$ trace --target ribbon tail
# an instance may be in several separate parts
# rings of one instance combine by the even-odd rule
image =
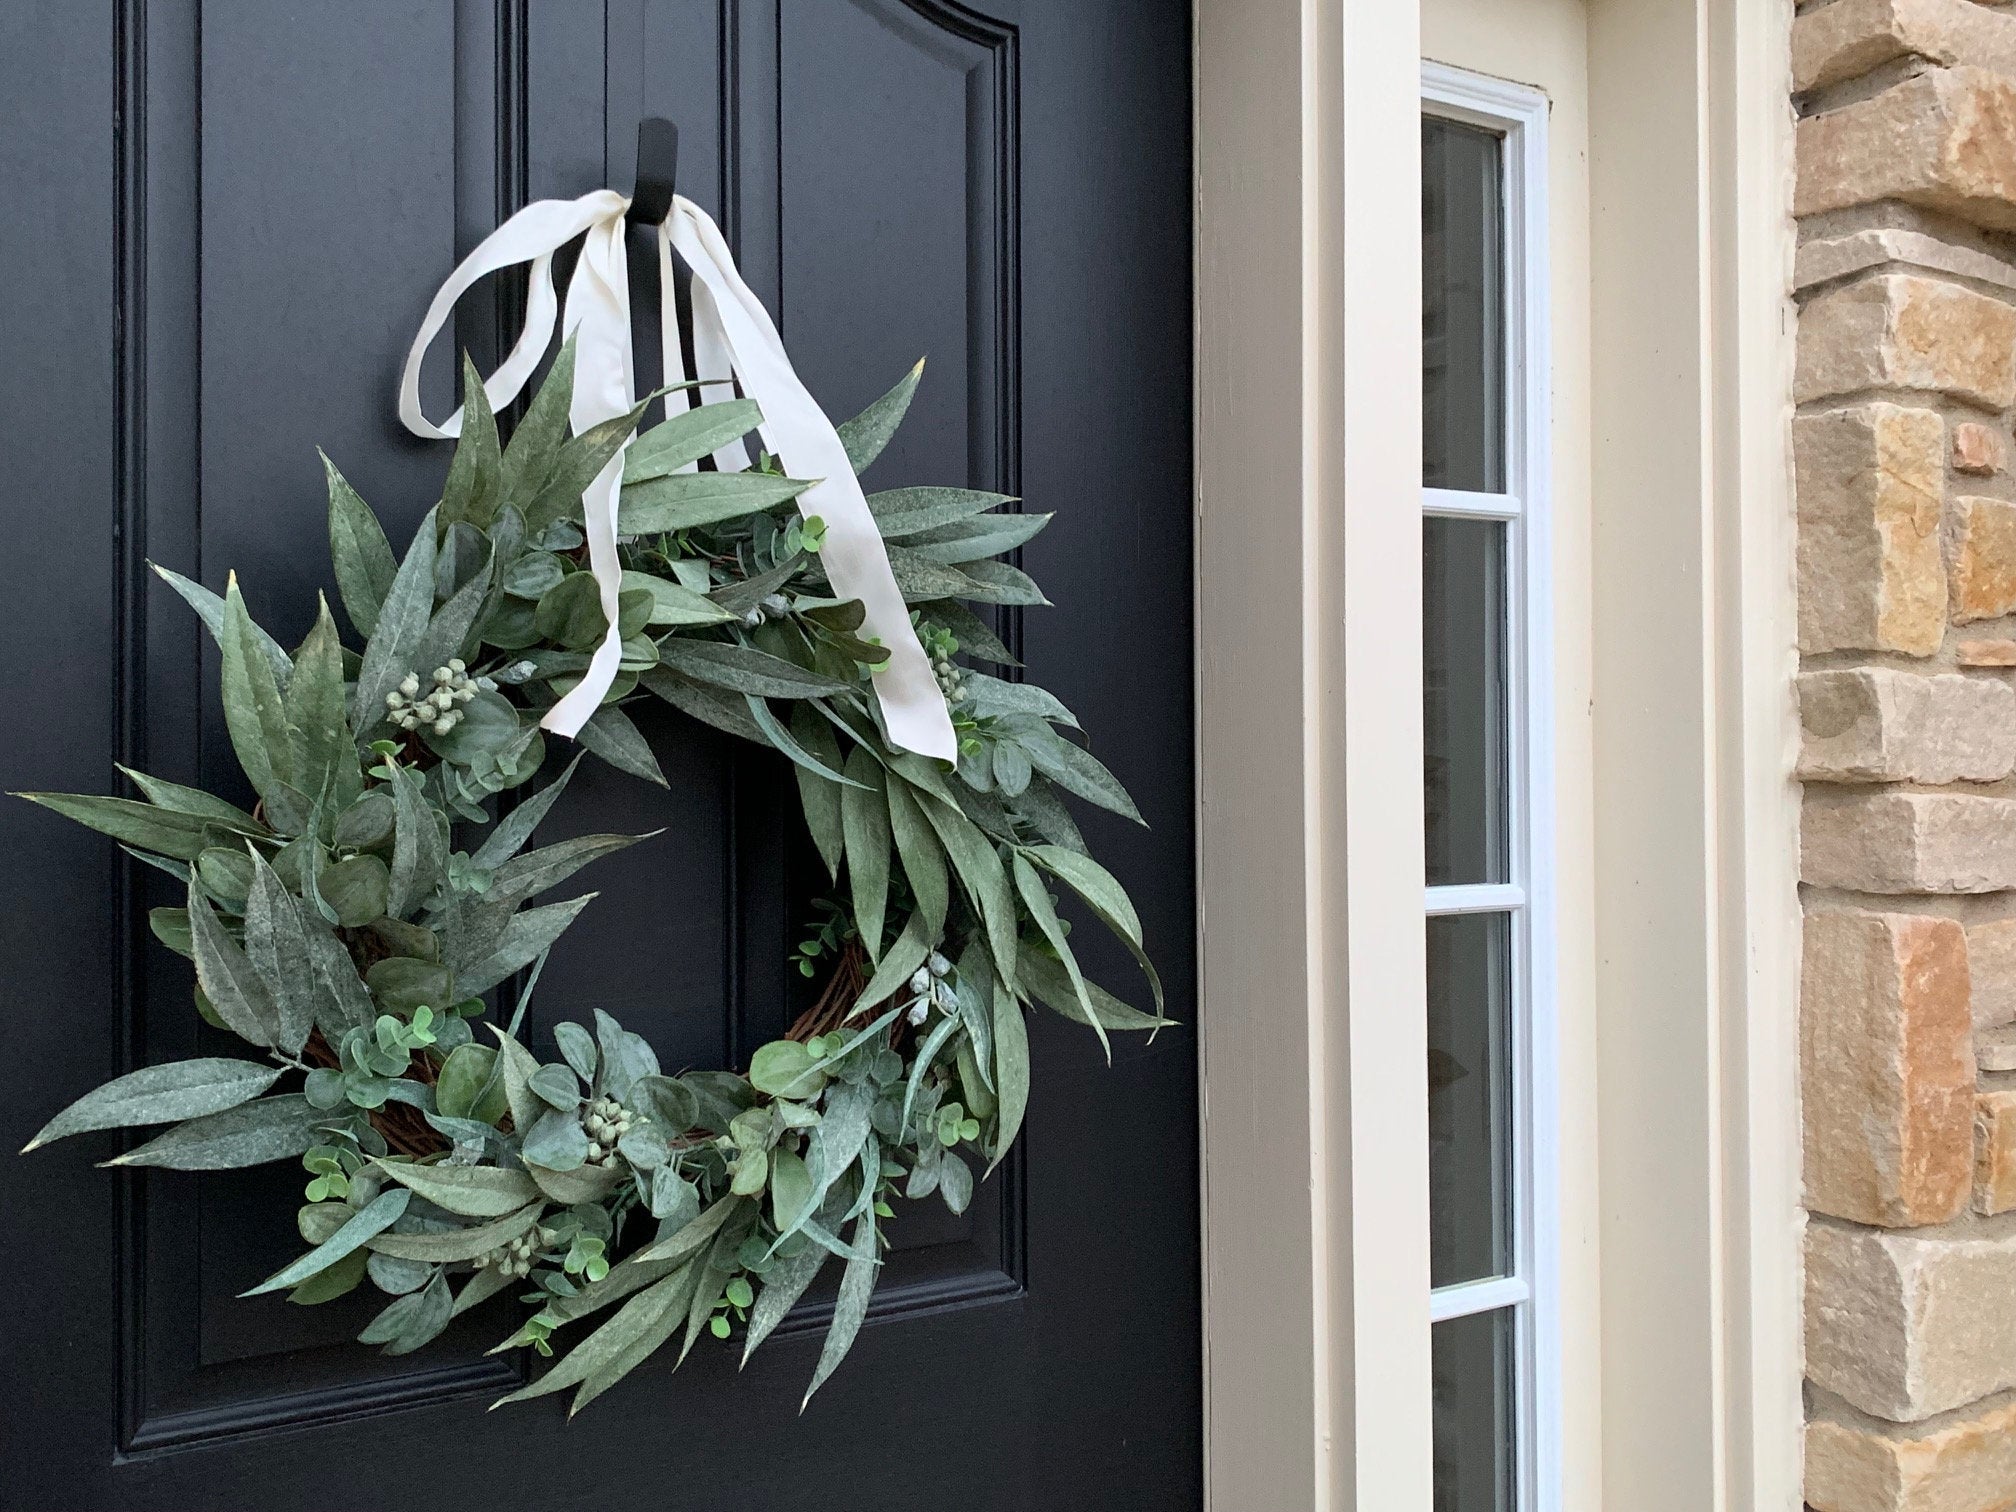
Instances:
[[[836,593],[863,603],[865,634],[876,637],[890,656],[872,675],[890,740],[902,748],[949,762],[957,759],[957,740],[944,698],[914,629],[879,531],[835,428],[799,378],[762,303],[741,279],[719,229],[701,208],[677,196],[668,220],[670,239],[708,295],[743,390],[761,406],[764,440],[793,476],[819,480],[797,500],[802,516],[823,518],[827,529],[820,559]]]
[[[619,214],[592,227],[568,293],[565,326],[576,338],[576,384],[569,416],[576,434],[629,411],[635,399],[623,217]],[[624,457],[620,449],[582,495],[584,533],[607,629],[579,683],[548,710],[541,722],[542,728],[573,738],[599,708],[621,669],[620,604],[621,567],[616,531]]]

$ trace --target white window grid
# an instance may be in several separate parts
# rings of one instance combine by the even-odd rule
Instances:
[[[1557,1039],[1553,867],[1552,655],[1549,534],[1550,386],[1546,171],[1548,98],[1537,89],[1428,61],[1421,72],[1425,114],[1486,129],[1502,139],[1505,408],[1505,492],[1489,493],[1423,488],[1423,509],[1428,516],[1502,521],[1506,524],[1507,883],[1427,887],[1428,915],[1500,912],[1510,921],[1512,1262],[1506,1275],[1437,1288],[1430,1297],[1433,1322],[1508,1309],[1514,1314],[1514,1460],[1519,1512],[1556,1512],[1561,1502],[1558,1229]]]

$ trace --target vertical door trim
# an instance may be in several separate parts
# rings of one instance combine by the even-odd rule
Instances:
[[[1197,16],[1197,624],[1207,1489],[1213,1508],[1426,1509],[1431,1489],[1421,761],[1418,1],[1200,0]]]

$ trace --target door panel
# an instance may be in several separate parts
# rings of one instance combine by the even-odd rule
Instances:
[[[114,760],[227,789],[237,776],[215,701],[214,655],[182,605],[148,578],[150,557],[219,587],[235,568],[255,615],[291,644],[328,579],[318,444],[404,537],[438,490],[446,453],[397,429],[391,387],[419,313],[458,255],[519,203],[628,182],[638,116],[665,113],[682,127],[681,190],[716,211],[814,391],[842,417],[929,355],[917,407],[870,483],[955,482],[1020,494],[1059,519],[1025,556],[1060,607],[1002,622],[1039,679],[1076,708],[1154,826],[1086,822],[1139,903],[1178,1018],[1193,1018],[1190,861],[1188,7],[1177,0],[994,0],[986,14],[946,0],[449,0],[418,6],[396,0],[133,0],[97,9],[41,0],[0,9],[0,79],[24,126],[0,166],[0,330],[8,334],[0,441],[18,562],[1,603],[0,708],[39,711],[6,746],[4,786],[115,791]],[[667,1506],[830,1507],[846,1490],[815,1491],[883,1432],[871,1497],[884,1507],[1171,1508],[1198,1500],[1194,1039],[1179,1030],[1101,1061],[1090,1035],[1048,1017],[1031,1023],[1037,1081],[1022,1148],[958,1220],[934,1205],[901,1216],[878,1304],[848,1363],[799,1418],[826,1304],[815,1295],[741,1374],[731,1349],[700,1346],[678,1374],[654,1361],[571,1426],[553,1401],[484,1414],[526,1362],[481,1352],[508,1330],[507,1308],[482,1309],[421,1355],[389,1360],[350,1342],[370,1304],[303,1309],[235,1294],[292,1255],[299,1172],[124,1175],[95,1170],[112,1137],[0,1163],[8,1227],[37,1262],[8,1329],[0,1507],[345,1509],[422,1496],[439,1507],[644,1494]],[[534,1022],[608,1007],[676,1064],[737,1065],[795,1011],[785,955],[815,884],[788,774],[770,754],[645,711],[671,792],[585,764],[552,828],[663,830],[585,879],[600,894],[545,971]],[[0,883],[0,971],[23,1092],[3,1104],[13,1149],[61,1103],[120,1068],[203,1051],[185,966],[147,935],[157,878],[96,838],[13,803],[0,809]],[[456,341],[492,363],[522,297],[508,281],[463,300]],[[1090,967],[1118,986],[1132,968],[1085,932]],[[447,354],[437,353],[425,383],[432,413],[450,408]],[[643,236],[632,247],[641,304],[652,273]]]

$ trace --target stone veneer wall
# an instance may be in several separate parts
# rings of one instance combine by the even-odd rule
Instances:
[[[1830,0],[1802,6],[1793,24],[1800,319],[1795,383],[1805,928],[1801,1001],[1806,1199],[1806,1500],[1820,1512],[1997,1512],[2016,1507],[2016,496],[2010,424],[2016,397],[2016,10],[1975,0]]]

